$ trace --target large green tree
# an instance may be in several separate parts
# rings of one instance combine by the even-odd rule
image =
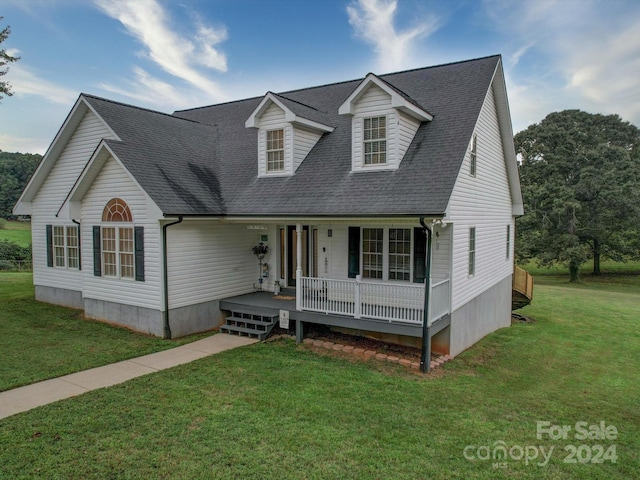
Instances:
[[[0,77],[1,77],[7,74],[9,70],[7,66],[10,63],[16,62],[20,58],[8,54],[4,48],[0,48]],[[11,91],[11,85],[6,81],[0,81],[0,100],[3,98],[1,94],[9,96],[14,95]],[[0,45],[7,39],[11,32],[10,26],[6,26],[5,28],[0,31]],[[2,21],[3,17],[0,17],[0,21]]]
[[[21,193],[42,157],[38,154],[9,153],[0,151],[0,218],[10,218],[12,215],[12,210]]]
[[[525,210],[525,214],[517,223],[517,243],[520,259],[535,259],[542,265],[559,263],[568,265],[572,282],[578,280],[579,266],[588,259],[593,258],[593,274],[600,275],[600,262],[602,257],[622,261],[640,257],[640,129],[616,115],[591,114],[578,110],[566,110],[550,114],[538,124],[532,125],[515,136],[516,149],[521,157],[520,172]]]

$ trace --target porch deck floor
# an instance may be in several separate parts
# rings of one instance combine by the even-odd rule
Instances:
[[[297,311],[295,299],[287,300],[275,298],[273,292],[265,291],[260,291],[226,298],[220,301],[220,310],[247,309],[268,314],[278,315],[280,310],[287,310],[290,314],[290,320],[298,320],[305,322],[369,331],[388,333],[418,337],[422,337],[422,326],[418,324],[411,324],[366,318],[356,319],[352,317],[306,311]],[[448,324],[449,316],[447,315],[444,322],[438,321],[438,328],[433,330],[433,334]],[[283,296],[295,297],[290,293],[286,291],[279,294]]]
[[[235,304],[252,307],[256,307],[266,309],[276,314],[281,310],[296,311],[296,303],[295,296],[287,293],[281,293],[280,296],[295,297],[290,300],[275,298],[273,292],[265,291],[257,291],[252,293],[226,298],[221,301],[221,309],[223,304]]]

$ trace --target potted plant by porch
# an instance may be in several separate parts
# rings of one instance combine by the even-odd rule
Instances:
[[[268,251],[268,246],[261,242],[257,246],[252,247],[252,251],[257,257],[259,261],[259,281],[258,279],[259,286],[259,290],[262,291],[263,289],[262,287],[264,279],[263,276],[263,265],[262,261],[267,253]]]
[[[268,246],[267,246],[263,244],[265,243],[261,242],[259,244],[253,247],[252,246],[252,251],[258,258],[261,261],[268,252]]]

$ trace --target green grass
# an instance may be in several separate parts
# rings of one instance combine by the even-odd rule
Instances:
[[[0,241],[5,239],[24,247],[28,246],[31,242],[31,226],[30,222],[6,221],[4,228],[0,229]]]
[[[34,301],[31,273],[0,273],[0,391],[86,369],[170,348],[200,338],[195,336],[177,340],[169,341],[134,333],[128,330],[81,318],[80,311]],[[3,469],[0,465],[0,479]]]
[[[534,303],[520,312],[536,319],[493,333],[446,365],[441,372],[424,377],[397,366],[372,360],[366,363],[316,354],[291,342],[264,343],[229,351],[188,364],[0,420],[0,477],[15,478],[197,478],[411,479],[426,478],[607,479],[640,478],[640,290],[632,281],[576,285],[552,280],[549,284],[537,283]],[[468,445],[494,447],[498,441],[510,447],[555,447],[547,466],[511,459],[496,469],[491,460],[466,460],[463,453]],[[536,439],[536,421],[573,426],[579,421],[616,426],[619,433],[616,440],[577,440],[573,430],[567,440]],[[617,461],[600,464],[565,464],[569,445],[616,445]]]

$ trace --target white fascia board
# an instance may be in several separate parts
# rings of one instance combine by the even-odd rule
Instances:
[[[161,210],[137,181],[120,160],[107,143],[103,140],[99,145],[84,169],[65,201],[60,208],[56,216],[75,219],[81,218],[81,203],[88,191],[100,172],[102,168],[109,158],[113,158],[126,173],[140,191],[144,193],[151,215],[158,219],[164,218]]]
[[[391,106],[396,109],[400,110],[420,121],[431,121],[433,116],[407,100],[375,75],[370,72],[365,78],[338,109],[339,115],[353,115],[355,112],[355,105],[362,96],[372,84],[377,86],[391,96]]]
[[[496,102],[502,144],[505,157],[506,166],[509,183],[512,202],[513,216],[520,216],[524,214],[523,200],[522,195],[518,169],[517,159],[513,137],[512,125],[504,75],[501,58],[497,65],[491,85],[493,89]]]
[[[290,112],[271,92],[267,92],[267,93],[264,97],[260,103],[252,113],[245,123],[245,128],[259,128],[260,124],[260,118],[264,112],[269,106],[271,102],[275,103],[279,107],[284,111],[285,111],[285,115]]]
[[[336,129],[333,127],[329,126],[310,120],[297,116],[293,116],[296,118],[290,123],[303,126],[313,130],[318,130],[316,131],[331,133]]]
[[[19,215],[27,215],[31,214],[31,202],[51,171],[57,159],[80,123],[85,114],[90,110],[104,125],[115,139],[120,139],[111,128],[84,98],[81,93],[53,140],[42,159],[23,191],[14,208],[14,214]]]
[[[275,95],[270,92],[268,92],[258,106],[244,124],[246,128],[260,128],[260,118],[270,105],[272,103],[273,103],[285,112],[285,122],[302,125],[312,129],[324,132],[332,132],[335,128],[298,116],[283,104]]]
[[[80,95],[63,123],[25,187],[14,208],[13,213],[18,215],[27,215],[31,214],[31,202],[44,182],[54,165],[57,158],[70,138],[88,109],[88,106]]]

